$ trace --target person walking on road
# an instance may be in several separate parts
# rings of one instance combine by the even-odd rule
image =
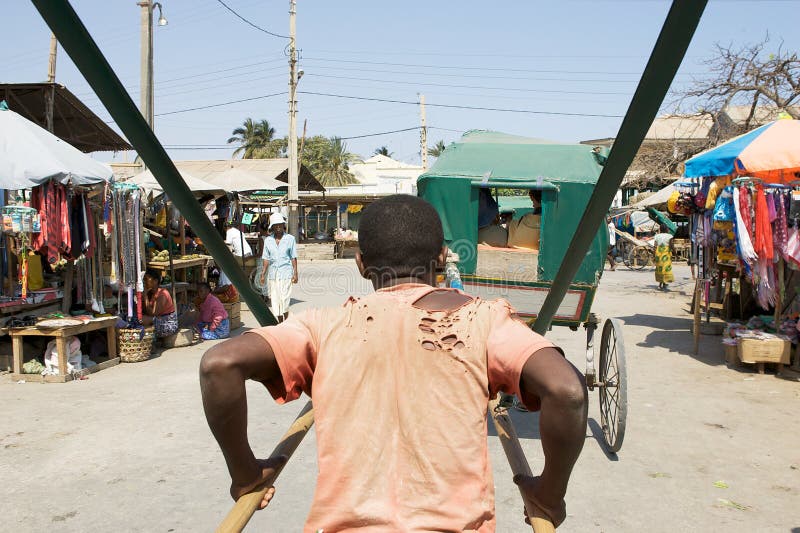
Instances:
[[[666,227],[662,225],[659,233],[655,235],[654,240],[656,265],[655,276],[656,280],[659,284],[658,288],[661,290],[668,290],[668,284],[674,281],[674,276],[671,259],[672,253],[672,243],[673,235],[667,231]]]
[[[287,318],[290,304],[292,287],[298,280],[296,241],[292,235],[286,233],[286,223],[284,217],[279,213],[274,213],[270,216],[269,223],[270,235],[265,239],[262,257],[262,266],[260,280],[262,286],[267,283],[271,311],[276,318],[280,322]]]
[[[614,271],[616,267],[616,261],[615,257],[616,247],[616,236],[615,225],[612,218],[608,216],[607,220],[608,224],[609,240],[609,245],[607,257],[610,265],[610,270]]]

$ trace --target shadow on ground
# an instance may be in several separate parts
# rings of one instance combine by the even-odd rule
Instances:
[[[702,336],[698,355],[694,353],[694,338],[692,334],[692,318],[667,317],[663,316],[646,314],[637,314],[625,317],[618,317],[627,326],[638,326],[653,329],[645,337],[643,341],[636,343],[635,346],[646,348],[659,348],[666,349],[672,352],[691,357],[710,366],[719,366],[724,364],[723,351],[719,336]]]
[[[605,441],[601,426],[594,418],[588,418],[588,427],[591,433],[591,437],[595,440],[597,444],[606,456],[608,460],[616,462],[619,461],[617,454],[608,452],[608,451],[605,445]]]

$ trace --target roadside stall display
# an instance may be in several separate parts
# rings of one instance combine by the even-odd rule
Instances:
[[[727,361],[756,363],[761,373],[765,363],[789,364],[791,359],[789,346],[797,341],[798,321],[800,305],[795,285],[800,264],[800,121],[783,119],[767,124],[687,160],[684,185],[670,204],[670,211],[688,215],[691,219],[693,254],[697,260],[699,272],[694,294],[695,346],[697,351],[702,319],[708,324],[714,311],[727,321],[723,343],[729,347]],[[794,355],[795,369],[800,364]]]
[[[0,105],[0,187],[7,204],[2,208],[4,249],[8,275],[0,302],[0,312],[3,316],[1,333],[11,337],[14,377],[27,381],[62,381],[118,363],[114,333],[115,318],[107,315],[103,259],[107,249],[100,226],[103,215],[103,191],[113,174],[109,166],[96,161],[41,127]],[[37,343],[35,337],[54,337],[48,345]],[[38,358],[25,362],[27,342],[27,355],[36,352]],[[92,332],[106,333],[104,340]],[[98,364],[96,359],[105,355],[105,360]]]

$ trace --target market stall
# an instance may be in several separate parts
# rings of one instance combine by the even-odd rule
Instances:
[[[108,250],[98,222],[103,218],[104,193],[112,173],[109,167],[92,159],[60,139],[19,115],[0,106],[0,188],[4,189],[3,224],[3,239],[7,277],[4,284],[0,308],[14,314],[3,320],[3,329],[13,340],[14,371],[24,378],[29,375],[48,375],[56,381],[63,381],[68,374],[98,367],[76,335],[96,330],[109,331],[104,306],[106,292],[103,280],[103,257]],[[36,355],[26,370],[24,337],[56,337],[46,351],[34,342],[28,346],[28,355]],[[107,348],[94,356],[103,355],[107,364],[117,364],[116,345],[113,336],[105,340]],[[79,324],[81,330],[69,329]],[[65,345],[71,348],[67,355]]]
[[[701,330],[714,330],[707,325],[717,322],[724,331],[724,344],[728,347],[729,361],[757,364],[760,372],[766,363],[778,364],[778,370],[794,358],[794,368],[800,369],[796,351],[790,346],[797,343],[800,302],[795,286],[800,268],[800,121],[780,120],[768,124],[687,160],[685,186],[674,192],[670,202],[670,211],[691,217],[693,249],[699,267],[693,302],[695,345],[697,351]]]

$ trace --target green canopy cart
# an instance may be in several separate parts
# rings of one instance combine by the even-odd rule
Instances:
[[[470,131],[445,150],[431,169],[418,178],[418,194],[433,205],[441,216],[446,243],[459,257],[458,268],[465,292],[485,298],[505,298],[529,324],[533,324],[547,295],[574,233],[578,230],[580,217],[593,193],[606,157],[599,149],[588,145],[564,144],[485,131]],[[627,407],[626,392],[625,353],[620,321],[607,318],[602,327],[599,368],[595,371],[593,335],[600,322],[590,310],[604,266],[609,242],[607,227],[603,224],[596,232],[594,239],[553,319],[553,324],[567,326],[576,331],[582,324],[587,333],[586,380],[590,390],[599,389],[601,420],[606,446],[610,452],[619,451],[624,437]],[[496,196],[498,192],[522,194],[527,201],[529,190],[541,191],[540,237],[533,249],[479,245],[478,229],[481,189],[486,189]],[[530,209],[517,209],[516,218]]]

